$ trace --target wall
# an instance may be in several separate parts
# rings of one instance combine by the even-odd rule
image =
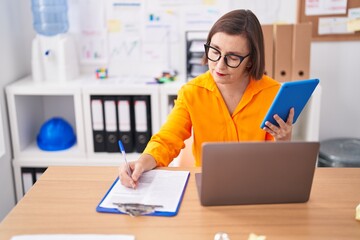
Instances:
[[[32,28],[29,27],[29,22],[31,23],[30,1],[16,0],[2,0],[0,3],[0,53],[0,70],[1,74],[0,81],[0,105],[1,115],[0,124],[3,124],[0,128],[0,142],[3,152],[0,156],[0,222],[15,204],[14,186],[13,181],[11,162],[12,155],[11,150],[9,132],[9,126],[6,108],[6,104],[4,88],[7,84],[30,73],[30,47],[33,34]]]
[[[360,97],[360,78],[359,74],[360,50],[360,41],[354,41],[352,42],[313,42],[311,46],[311,76],[319,78],[322,88],[322,93],[320,121],[320,140],[341,137],[351,137],[360,138],[360,113],[359,109]]]

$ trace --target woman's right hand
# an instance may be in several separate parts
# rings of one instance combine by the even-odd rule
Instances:
[[[137,187],[138,181],[141,176],[143,173],[156,167],[156,162],[154,158],[151,155],[147,154],[142,154],[140,158],[137,161],[129,162],[129,166],[131,170],[131,176],[129,176],[127,169],[127,167],[125,163],[121,164],[119,168],[119,176],[121,183],[122,184],[127,187],[135,189]]]

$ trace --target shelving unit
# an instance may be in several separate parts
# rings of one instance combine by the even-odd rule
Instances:
[[[206,43],[207,33],[206,31],[188,31],[185,33],[186,41],[186,63],[187,79],[190,79],[195,77],[207,71],[208,69],[207,65],[203,65],[202,62],[202,58],[204,54],[204,44]]]
[[[82,76],[75,80],[64,83],[57,83],[45,82],[40,84],[32,81],[31,77],[27,77],[13,83],[6,87],[6,92],[10,123],[13,150],[14,154],[13,165],[17,200],[19,200],[23,197],[22,168],[45,168],[49,166],[60,165],[66,165],[81,166],[85,165],[98,166],[118,166],[121,162],[120,153],[94,152],[91,117],[90,97],[93,95],[114,96],[126,95],[127,96],[149,96],[151,108],[151,124],[152,134],[158,131],[162,123],[161,116],[167,112],[168,108],[162,109],[161,97],[160,90],[163,86],[156,84],[146,84],[141,77],[135,79],[115,78],[111,78],[104,80],[99,80],[92,76]],[[36,140],[37,135],[43,123],[53,117],[61,117],[68,121],[73,128],[77,138],[76,144],[70,148],[62,151],[43,151],[38,148]],[[133,152],[126,154],[129,161],[138,159],[140,153]],[[178,81],[175,85],[181,86],[184,81],[176,80]],[[168,93],[173,95],[172,89]]]

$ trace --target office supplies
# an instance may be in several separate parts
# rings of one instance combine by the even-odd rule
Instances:
[[[120,139],[118,142],[119,148],[122,154],[127,170],[128,175],[131,177],[132,173],[131,169],[127,161],[126,157],[126,153],[123,145]]]
[[[100,69],[96,69],[96,78],[99,79],[104,79],[108,78],[108,69],[106,68],[98,68]]]
[[[92,124],[93,140],[94,148],[94,152],[105,152],[105,134],[104,119],[103,98],[100,96],[91,96],[91,110]]]
[[[279,126],[273,117],[276,113],[286,122],[290,110],[293,106],[295,110],[293,121],[293,125],[295,123],[298,117],[308,101],[319,82],[319,79],[308,79],[310,80],[305,80],[290,82],[283,83],[277,94],[274,99],[263,121],[260,126],[261,128],[265,128],[265,122],[268,121],[277,126]]]
[[[140,153],[144,150],[151,136],[151,116],[150,101],[150,97],[148,96],[134,96],[133,99],[134,106],[135,126],[135,150]]]
[[[128,210],[120,211],[118,206],[122,207],[127,206],[129,210],[131,207],[134,215],[142,213],[153,216],[173,216],[177,215],[188,180],[189,176],[189,171],[152,170],[144,173],[140,178],[136,189],[128,188],[122,185],[118,177],[100,202],[96,209],[98,212],[113,213],[130,213]],[[147,214],[145,205],[154,205],[155,212]],[[160,210],[158,207],[159,205],[163,207]]]
[[[105,135],[106,151],[109,152],[117,152],[119,151],[117,141],[118,130],[117,129],[117,116],[116,101],[116,97],[110,96],[105,96],[104,99],[104,103],[105,123]]]
[[[117,98],[117,102],[118,124],[118,139],[121,139],[123,145],[126,152],[132,152],[134,148],[134,118],[133,109],[132,111],[133,106],[131,98],[131,96],[118,96]]]
[[[202,147],[202,173],[195,174],[197,186],[201,204],[205,206],[226,205],[249,204],[290,203],[306,202],[309,198],[319,149],[319,142],[220,142],[214,143],[204,143]]]

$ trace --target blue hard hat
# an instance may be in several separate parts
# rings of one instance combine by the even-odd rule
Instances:
[[[55,151],[68,149],[76,143],[76,137],[73,130],[72,126],[68,122],[63,119],[59,117],[54,117],[45,122],[42,126],[37,137],[37,144],[40,149],[47,151]]]

